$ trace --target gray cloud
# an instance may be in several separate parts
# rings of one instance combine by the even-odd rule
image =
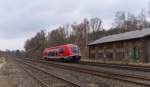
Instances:
[[[50,27],[62,25],[70,23],[86,18],[98,17],[102,19],[104,23],[105,27],[109,27],[113,21],[114,17],[114,13],[119,10],[134,13],[139,13],[142,8],[144,9],[148,8],[148,4],[149,0],[1,0],[0,7],[0,35],[1,39],[14,39],[15,37],[15,41],[18,38],[26,39],[28,35],[32,33],[30,32],[36,32],[42,29],[46,29]]]

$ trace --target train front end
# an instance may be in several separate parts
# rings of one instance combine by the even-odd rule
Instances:
[[[68,55],[63,59],[67,60],[65,61],[76,62],[80,61],[81,57],[80,50],[78,46],[76,45],[71,45],[73,44],[69,45],[68,46],[67,48],[69,49],[65,52],[70,52],[68,54],[70,55]],[[68,53],[63,53],[66,54]]]
[[[63,45],[55,47],[47,48],[43,51],[43,55],[44,59],[49,60],[65,61],[68,62],[76,62],[80,61],[81,56],[79,47],[77,45],[71,44],[65,44],[67,45]]]

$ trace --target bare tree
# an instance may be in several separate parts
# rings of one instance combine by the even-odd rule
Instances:
[[[96,40],[96,39],[101,37],[102,36],[101,32],[103,31],[103,28],[101,19],[96,17],[97,18],[92,18],[89,23],[90,29],[89,37],[88,40],[89,38],[88,42],[90,42]]]
[[[103,29],[102,24],[102,23],[101,19],[100,19],[96,17],[97,18],[92,18],[90,21],[90,27],[91,25],[92,32],[97,32],[102,30]]]
[[[121,30],[118,32],[124,32],[140,29],[145,28],[147,25],[146,16],[144,12],[144,10],[142,10],[140,14],[137,16],[133,15],[135,14],[129,13],[126,15],[125,12],[119,11],[120,12],[116,12],[116,15],[115,18],[116,16],[115,21],[115,28],[117,28]]]
[[[86,51],[84,50],[87,50],[88,39],[89,29],[90,31],[89,22],[87,19],[84,19],[83,22],[82,22],[79,24],[72,24],[72,28],[75,36],[76,36],[76,44],[79,45],[84,56],[86,57]]]
[[[53,30],[50,32],[49,31],[48,38],[48,46],[54,46],[62,44],[65,44],[66,43],[66,39],[67,35],[66,32],[67,32],[64,27],[58,27],[57,29]]]
[[[46,40],[45,33],[42,29],[42,31],[38,32],[37,33],[33,38],[27,40],[24,47],[26,51],[26,52],[29,56],[33,56],[40,57],[42,56],[42,52],[46,45]]]
[[[119,29],[120,28],[124,27],[124,24],[126,20],[126,17],[125,12],[121,11],[117,11],[115,14],[115,27],[116,25]]]

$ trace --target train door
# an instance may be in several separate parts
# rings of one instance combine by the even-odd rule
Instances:
[[[59,48],[58,52],[59,56],[63,56],[64,54],[64,48]]]

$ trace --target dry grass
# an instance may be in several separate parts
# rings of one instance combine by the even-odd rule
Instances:
[[[0,87],[39,87],[37,82],[31,78],[21,69],[19,68],[21,67],[19,67],[15,64],[16,63],[10,60],[9,60],[5,63],[4,64],[0,70]]]

